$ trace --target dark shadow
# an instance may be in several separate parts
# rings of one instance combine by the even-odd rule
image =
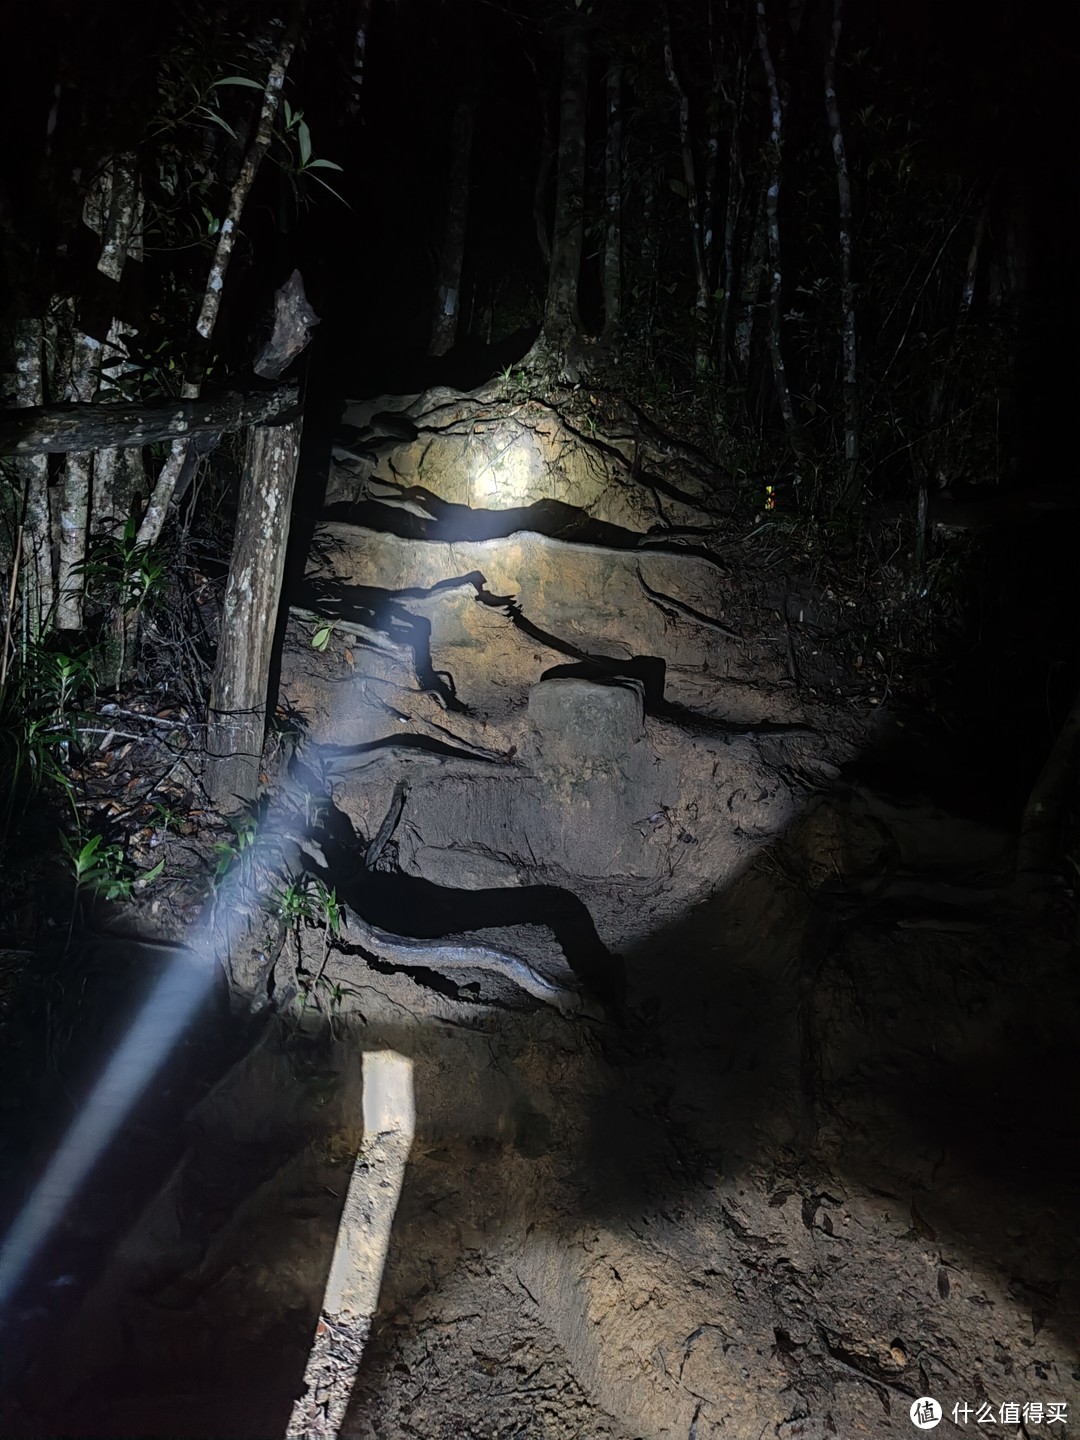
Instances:
[[[369,587],[327,582],[305,582],[299,593],[300,602],[311,606],[327,619],[348,620],[384,634],[391,643],[407,649],[411,655],[414,672],[421,688],[437,697],[446,710],[468,714],[468,707],[457,698],[453,677],[447,672],[435,670],[431,654],[431,622],[423,616],[418,616],[399,603],[398,593]],[[416,598],[416,591],[407,591],[399,594]],[[428,593],[436,593],[442,587],[437,587]]]
[[[447,888],[397,871],[367,870],[359,858],[366,844],[358,838],[344,813],[330,803],[321,810],[319,827],[314,832],[327,868],[317,870],[324,882],[333,885],[340,899],[375,927],[413,938],[432,939],[488,929],[524,925],[544,926],[554,934],[567,962],[587,992],[606,1005],[620,1006],[626,993],[622,958],[611,953],[600,939],[587,907],[573,891],[550,885],[527,885],[464,890]]]
[[[77,1353],[67,1352],[60,1376],[31,1371],[25,1378],[25,1393],[36,1405],[38,1424],[21,1431],[6,1424],[4,1434],[93,1436],[230,1437],[258,1440],[285,1434],[313,1340],[353,1157],[341,1150],[340,1134],[357,1132],[360,1094],[358,1066],[346,1063],[329,1045],[277,1029],[241,1057],[222,1082],[231,1089],[189,1125],[183,1162],[159,1192],[152,1228],[138,1226],[133,1257],[110,1257],[121,1278],[115,1292],[90,1297],[94,1310],[83,1318]],[[276,1305],[264,1291],[261,1308],[247,1276],[272,1276],[280,1262],[284,1277]],[[115,1358],[111,1367],[85,1370],[97,1353]],[[245,1324],[237,1324],[236,1307],[254,1307]],[[269,1214],[258,1207],[268,1194],[278,1197]],[[253,1225],[242,1219],[254,1203]]]
[[[625,660],[619,660],[600,657],[551,667],[542,673],[541,681],[570,678],[576,678],[599,684],[616,684],[629,680],[641,683],[646,709],[652,712],[664,703],[666,676],[666,663],[661,657],[647,656],[636,656]]]
[[[327,618],[351,619],[377,629],[393,642],[407,645],[412,652],[417,675],[423,687],[440,696],[447,709],[468,710],[457,698],[448,672],[434,672],[430,657],[431,623],[397,603],[407,598],[425,598],[466,586],[474,589],[476,602],[504,613],[517,630],[552,650],[569,656],[574,663],[547,669],[542,678],[580,678],[603,684],[634,680],[642,682],[647,714],[670,721],[693,733],[723,735],[805,735],[811,733],[807,726],[795,723],[763,721],[750,725],[704,714],[664,699],[666,664],[659,656],[621,658],[592,653],[532,623],[513,596],[499,596],[486,591],[486,577],[480,572],[470,572],[426,588],[414,587],[391,592],[321,580],[309,582],[303,594],[304,603]],[[350,747],[350,753],[360,753],[364,747]],[[320,747],[328,753],[335,747]]]
[[[378,499],[327,506],[323,518],[413,540],[480,543],[528,532],[568,543],[596,546],[620,552],[672,554],[703,560],[725,574],[727,567],[714,552],[705,547],[666,540],[662,528],[646,534],[591,517],[582,508],[548,498],[529,505],[488,511],[442,500],[422,486],[402,486],[396,498],[428,511],[429,519]]]
[[[185,1150],[185,1118],[252,1041],[258,1022],[230,1016],[222,983],[210,985],[183,1035],[157,1067],[80,1189],[60,1225],[52,1232],[8,1305],[0,1313],[0,1397],[14,1409],[0,1413],[0,1431],[5,1434],[43,1434],[41,1428],[15,1429],[20,1406],[54,1396],[62,1389],[52,1359],[54,1337],[73,1321],[82,1300],[111,1261],[113,1248],[166,1180]],[[0,1233],[6,1233],[24,1206],[141,1007],[173,964],[187,961],[181,948],[78,930],[60,953],[39,955],[29,986],[3,1027],[4,1160]],[[43,1075],[39,1067],[39,1054],[52,1057]]]

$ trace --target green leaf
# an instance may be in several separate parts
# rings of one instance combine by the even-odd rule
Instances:
[[[346,200],[331,186],[322,180],[317,176],[312,175],[310,178],[320,185],[343,204],[347,208],[351,210],[352,208]],[[308,173],[313,166],[309,166],[305,172]]]
[[[215,88],[219,86],[231,85],[254,89],[261,92],[265,89],[264,85],[247,77],[241,76],[228,76],[214,82],[211,88]]]
[[[318,626],[312,636],[311,642],[312,648],[324,653],[328,645],[329,641],[334,629],[333,622]]]
[[[301,166],[307,166],[311,160],[312,147],[309,127],[304,120],[300,118],[297,129]]]
[[[687,198],[688,194],[688,190],[684,181],[673,177],[669,182],[671,190],[677,195],[683,198]]]
[[[201,106],[196,108],[196,113],[202,114],[206,118],[227,132],[232,139],[237,140],[236,133],[220,114],[206,106]]]
[[[306,163],[306,169],[323,168],[331,169],[339,172],[344,173],[342,166],[334,162],[324,159],[317,158]]]
[[[163,857],[157,864],[147,871],[143,872],[138,878],[137,882],[140,886],[148,884],[160,876],[163,870],[165,862]]]

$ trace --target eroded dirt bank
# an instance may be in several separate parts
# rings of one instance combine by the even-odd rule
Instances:
[[[257,917],[228,960],[235,1001],[268,1017],[256,1043],[188,1116],[188,1152],[99,1274],[64,1333],[62,1376],[36,1357],[19,1403],[49,1434],[285,1436],[316,1326],[360,1128],[359,1052],[389,1049],[412,1060],[416,1126],[374,1319],[342,1435],[782,1439],[913,1433],[907,1410],[921,1394],[951,1405],[1080,1404],[1075,1054],[1078,977],[1064,909],[1015,884],[1015,833],[943,805],[910,783],[893,793],[860,777],[863,752],[888,736],[916,767],[924,757],[874,702],[887,697],[871,666],[841,667],[823,616],[839,600],[793,572],[734,568],[717,479],[611,422],[602,441],[491,393],[394,398],[410,421],[335,475],[286,640],[281,690],[307,724],[269,812],[280,874],[317,876],[352,916],[333,945],[311,915],[273,953]],[[392,952],[378,938],[391,932],[420,949]],[[978,1433],[1017,1434],[996,1418]]]

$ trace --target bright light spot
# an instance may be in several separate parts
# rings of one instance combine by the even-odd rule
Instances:
[[[516,425],[496,426],[473,439],[469,451],[470,504],[475,508],[510,508],[530,503],[551,492],[551,483],[544,473],[543,459],[529,431]]]

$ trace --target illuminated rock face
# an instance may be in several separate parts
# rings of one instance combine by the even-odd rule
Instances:
[[[677,486],[665,485],[662,495],[654,486],[653,472],[664,465],[663,453],[636,431],[630,411],[611,417],[602,426],[594,398],[584,394],[569,421],[536,400],[517,396],[497,381],[465,394],[439,387],[419,395],[389,396],[346,404],[342,415],[343,431],[355,437],[351,454],[330,468],[325,499],[328,506],[384,496],[387,488],[420,489],[446,504],[492,514],[545,503],[566,506],[581,516],[643,534],[655,526],[697,526],[715,499],[715,467],[681,468]]]

